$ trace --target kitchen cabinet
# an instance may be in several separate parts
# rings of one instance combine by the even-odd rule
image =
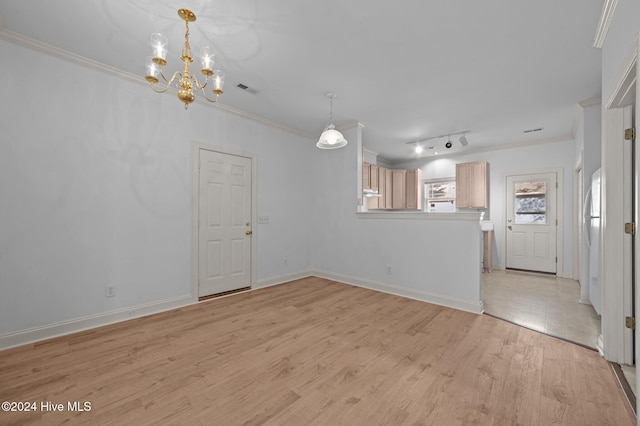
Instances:
[[[383,195],[384,201],[384,209],[393,209],[393,201],[392,197],[393,185],[392,179],[393,175],[391,169],[384,169],[384,183],[385,191]]]
[[[375,165],[370,165],[370,188],[373,190],[378,190],[379,186],[379,166]]]
[[[420,191],[421,189],[421,170],[419,169],[406,170],[406,208],[414,210],[422,210],[422,199]]]
[[[402,209],[406,208],[406,170],[392,170],[392,209]]]
[[[488,196],[489,170],[487,160],[473,162],[456,164],[456,208],[488,208]]]
[[[371,164],[367,163],[363,163],[362,168],[362,186],[363,190],[366,189],[371,189]]]
[[[367,206],[369,210],[380,209],[385,209],[385,197],[386,193],[385,188],[385,173],[386,169],[382,167],[371,165],[371,190],[377,190],[379,196],[367,197]]]
[[[363,189],[367,192],[376,191],[380,195],[376,197],[365,197],[368,210],[389,210],[393,209],[400,210],[408,209],[415,210],[421,210],[422,206],[421,187],[421,169],[406,170],[402,169],[390,169],[366,163],[363,163]]]

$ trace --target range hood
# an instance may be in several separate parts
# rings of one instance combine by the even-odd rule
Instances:
[[[382,196],[377,190],[371,189],[363,189],[364,196],[367,197],[380,197]]]

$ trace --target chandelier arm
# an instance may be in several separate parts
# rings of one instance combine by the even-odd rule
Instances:
[[[201,91],[206,100],[213,103],[217,102],[219,99],[220,94],[216,94],[216,95],[215,99],[209,98],[204,88],[206,86],[206,82],[204,87],[199,85],[201,84],[197,83],[197,86]]]
[[[200,89],[203,90],[203,94],[205,89],[209,81],[208,78],[208,76],[205,76],[205,79],[204,84],[200,84],[200,82],[197,77],[194,76],[196,75],[192,75],[194,81],[196,86]]]
[[[176,71],[171,78],[171,79],[167,80],[163,73],[161,71],[161,76],[162,76],[166,83],[163,88],[157,89],[154,83],[150,83],[150,85],[153,91],[157,93],[166,93],[169,88],[171,84],[177,77],[180,73],[179,71]]]
[[[176,73],[174,73],[171,79],[167,79],[163,72],[163,70],[161,66],[159,70],[161,76],[163,79],[167,84],[171,84],[171,83],[176,77]]]

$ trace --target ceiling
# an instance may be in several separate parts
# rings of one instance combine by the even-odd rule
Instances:
[[[192,48],[196,55],[201,45],[210,44],[227,79],[221,103],[279,124],[312,138],[320,134],[329,117],[329,102],[324,93],[335,92],[334,117],[338,128],[358,121],[363,124],[363,145],[391,163],[416,158],[408,142],[468,130],[468,146],[462,147],[454,135],[452,149],[443,148],[448,138],[431,139],[423,156],[492,149],[510,145],[571,138],[578,102],[601,97],[601,51],[592,46],[604,0],[481,0],[406,0],[399,2],[363,0],[186,0],[178,2],[150,0],[27,0],[0,0],[0,17],[4,26],[0,34],[18,34],[136,75],[144,77],[144,58],[150,54],[149,34],[163,31],[169,38],[168,71],[179,70],[179,51],[184,40],[184,25],[175,11],[184,6],[197,14],[197,21],[190,26]],[[259,92],[253,95],[236,87],[239,82]],[[537,128],[544,130],[528,133],[523,131]]]

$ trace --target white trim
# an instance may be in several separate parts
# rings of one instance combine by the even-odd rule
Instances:
[[[578,126],[579,126],[583,118],[584,114],[584,109],[602,104],[602,98],[592,98],[585,100],[581,101],[576,105],[576,109],[572,126],[571,134],[574,140],[578,130]]]
[[[193,299],[189,294],[171,299],[149,303],[84,317],[11,333],[0,335],[0,350],[3,350],[35,342],[53,338],[124,321],[184,307],[193,304]]]
[[[269,287],[282,284],[293,281],[313,276],[312,272],[306,271],[297,273],[279,276],[271,278],[258,281],[253,288],[255,290]]]
[[[625,146],[623,130],[625,126],[625,107],[634,104],[638,115],[638,96],[636,92],[640,91],[637,82],[638,67],[637,63],[640,46],[638,33],[622,62],[607,98],[606,109],[603,110],[602,129],[602,220],[602,252],[601,277],[603,284],[602,341],[599,345],[602,354],[607,360],[620,363],[631,363],[630,331],[624,327],[624,316],[630,314],[629,284],[625,282],[625,259],[629,254],[629,245],[625,243],[626,236],[623,230],[625,219],[625,212],[619,207],[624,205],[625,193]],[[640,341],[636,341],[636,351],[640,350]],[[636,305],[636,319],[640,307]],[[640,385],[640,377],[637,377],[637,385]],[[635,295],[640,301],[640,294]]]
[[[147,86],[148,84],[142,75],[133,74],[105,64],[31,38],[22,35],[13,31],[4,28],[0,20],[0,39],[31,49],[63,59],[79,65],[84,66],[116,76],[125,80]],[[317,135],[293,128],[285,125],[233,107],[220,102],[211,103],[200,97],[196,97],[196,102],[203,105],[221,110],[265,125],[274,128],[309,139],[317,139]],[[176,92],[177,89],[170,87],[169,92]],[[349,128],[353,127],[352,122],[344,127]]]
[[[197,303],[198,297],[198,249],[198,223],[199,179],[199,154],[200,150],[205,150],[247,158],[251,160],[252,168],[251,223],[257,225],[258,198],[257,167],[258,158],[256,154],[246,152],[194,141],[191,142],[192,169],[192,248],[191,255],[192,261],[191,296],[193,301]],[[251,274],[250,285],[252,289],[255,286],[257,277],[257,239],[259,227],[252,226],[253,231],[251,249]]]
[[[602,205],[601,220],[601,279],[603,291],[602,320],[603,352],[606,359],[613,362],[624,363],[624,303],[623,284],[624,275],[623,268],[624,249],[623,213],[621,207],[623,203],[623,164],[624,160],[623,151],[623,110],[615,108],[603,110],[602,133],[602,160],[601,201]]]
[[[608,97],[607,98],[606,109],[617,108],[623,107],[631,103],[631,99],[636,95],[630,91],[637,78],[636,66],[637,67],[639,35],[637,34],[622,63]]]
[[[477,212],[461,213],[448,213],[444,212],[440,213],[428,212],[412,212],[391,211],[387,212],[360,212],[356,213],[356,217],[362,219],[402,219],[425,220],[450,220],[473,221],[480,221],[481,213]]]
[[[526,171],[508,172],[503,177],[503,189],[508,192],[507,183],[507,178],[511,176],[530,175],[550,173],[556,173],[557,184],[556,195],[556,218],[558,223],[556,231],[556,253],[557,257],[556,272],[556,277],[567,278],[573,278],[572,275],[567,275],[564,269],[564,257],[563,253],[564,245],[564,218],[563,214],[564,208],[564,172],[563,168],[549,168],[551,169],[530,170]],[[506,233],[503,243],[504,263],[501,267],[506,270],[507,246]],[[505,218],[508,213],[506,210],[508,206],[505,201]]]
[[[476,314],[482,314],[484,311],[482,301],[475,301],[459,299],[440,295],[406,287],[402,287],[358,278],[339,274],[319,271],[313,271],[311,275],[355,286],[369,289],[425,302],[435,304]]]
[[[593,47],[598,48],[602,48],[615,13],[616,8],[619,0],[606,0],[604,4],[599,22],[597,28],[596,33],[594,38]]]
[[[602,99],[599,97],[595,98],[593,98],[584,100],[577,103],[581,106],[581,107],[586,108],[602,104]]]

